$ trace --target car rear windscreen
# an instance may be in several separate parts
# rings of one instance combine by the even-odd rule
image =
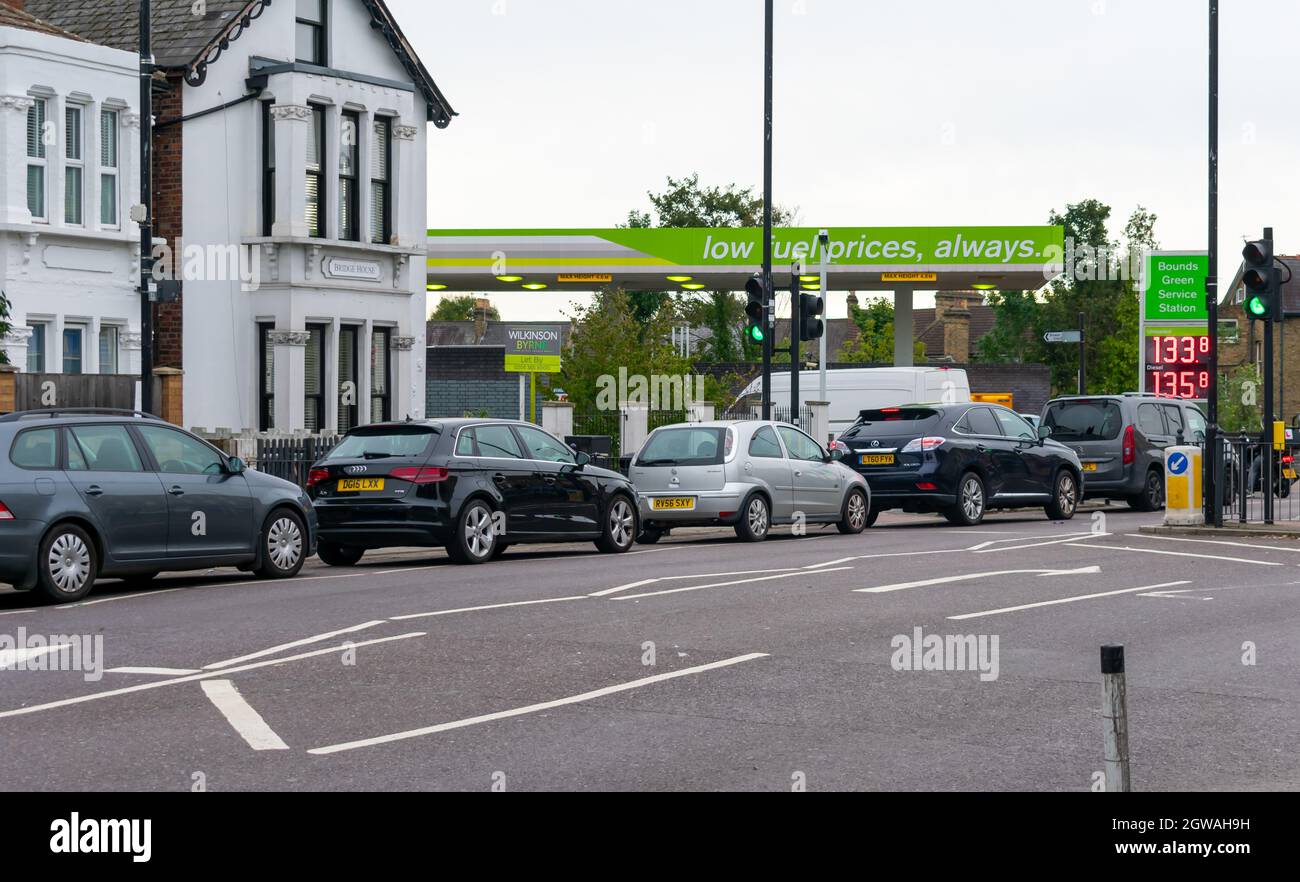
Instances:
[[[637,466],[715,465],[723,462],[724,451],[723,446],[725,429],[713,427],[684,427],[660,429],[654,432],[637,457]]]
[[[1108,441],[1116,439],[1122,428],[1122,413],[1119,404],[1112,400],[1072,400],[1050,403],[1043,419],[1043,424],[1050,430],[1050,437],[1056,440],[1069,442]]]
[[[424,453],[430,441],[436,434],[431,427],[424,426],[406,427],[379,427],[358,429],[349,434],[325,456],[325,460],[354,459],[407,458],[419,457]]]
[[[862,410],[856,422],[843,433],[844,437],[885,433],[905,433],[919,429],[939,417],[940,412],[934,408],[921,406],[904,406]]]

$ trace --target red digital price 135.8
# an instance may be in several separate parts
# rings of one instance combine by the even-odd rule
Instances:
[[[1206,334],[1179,336],[1150,336],[1146,338],[1145,359],[1148,391],[1160,395],[1192,399],[1206,397],[1210,384],[1210,339]]]

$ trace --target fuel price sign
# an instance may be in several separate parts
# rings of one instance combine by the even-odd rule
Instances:
[[[1189,399],[1203,399],[1208,397],[1210,382],[1210,339],[1204,327],[1158,326],[1146,326],[1144,345],[1144,390],[1159,395]]]

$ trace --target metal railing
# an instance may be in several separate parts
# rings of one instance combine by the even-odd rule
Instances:
[[[1300,446],[1290,443],[1281,451],[1274,450],[1255,435],[1221,436],[1222,445],[1219,469],[1224,524],[1269,523],[1300,520],[1300,488],[1296,488],[1295,458]],[[1271,463],[1272,480],[1265,480]]]
[[[331,450],[340,440],[339,436],[306,435],[298,437],[257,439],[257,457],[255,467],[258,471],[284,479],[305,487],[311,465]]]

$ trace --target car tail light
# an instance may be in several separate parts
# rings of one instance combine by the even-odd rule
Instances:
[[[14,520],[15,518],[13,514],[2,501],[0,503],[0,520]]]
[[[1124,429],[1122,449],[1122,461],[1123,465],[1130,465],[1134,463],[1135,459],[1135,430],[1133,425],[1129,425]]]
[[[328,471],[323,469],[312,469],[309,473],[306,487],[310,488],[329,479],[330,476]]]
[[[937,486],[935,484],[928,482],[924,482],[922,483],[918,483],[916,486],[918,490],[927,491],[932,491],[937,490]]]
[[[850,452],[850,449],[846,443],[841,440],[836,439],[830,443],[830,451],[838,450],[843,454],[847,456]]]
[[[735,435],[733,430],[729,428],[724,432],[724,458],[729,458],[731,455],[734,448],[735,439]]]
[[[946,438],[937,436],[926,436],[909,441],[901,450],[902,453],[915,453],[934,450],[946,442]]]
[[[447,480],[449,476],[449,469],[445,467],[404,467],[390,471],[390,477],[406,480],[416,484],[430,484]]]

